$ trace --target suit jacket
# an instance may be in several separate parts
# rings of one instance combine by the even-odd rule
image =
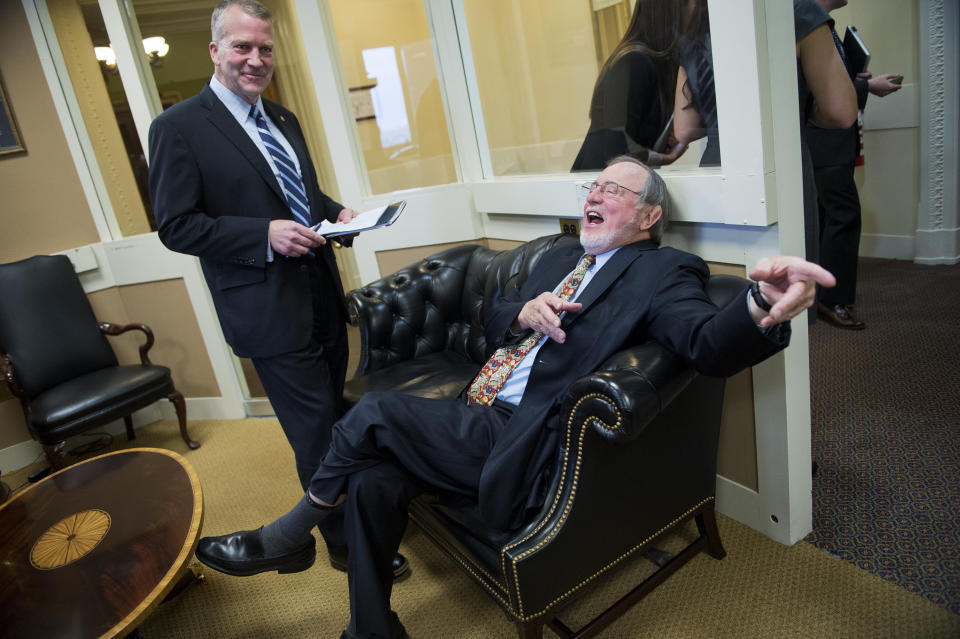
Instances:
[[[758,329],[749,314],[745,294],[719,310],[707,298],[704,287],[710,273],[701,258],[672,248],[660,248],[648,240],[622,247],[594,277],[577,299],[583,308],[562,318],[562,328],[567,335],[564,345],[549,339],[540,349],[531,370],[524,396],[493,448],[481,472],[479,498],[481,515],[498,527],[511,528],[521,524],[540,503],[549,468],[558,449],[560,408],[566,388],[575,380],[598,369],[605,360],[628,345],[653,338],[703,374],[727,377],[778,352],[789,343],[789,324],[780,325],[766,335]],[[577,244],[554,248],[542,258],[522,287],[492,306],[485,320],[485,333],[491,352],[506,343],[509,326],[527,300],[552,289],[575,267],[583,249]]]
[[[172,250],[198,256],[226,338],[238,356],[267,357],[304,348],[312,335],[313,319],[308,262],[316,259],[325,276],[332,278],[339,295],[328,304],[341,306],[346,317],[342,286],[330,244],[314,249],[315,257],[288,258],[278,255],[267,263],[268,225],[273,219],[293,219],[282,190],[263,154],[207,85],[198,95],[175,105],[155,119],[149,131],[150,192],[161,241]],[[324,219],[335,221],[343,207],[321,192],[298,120],[289,110],[263,99],[264,110],[290,143],[298,158],[314,224]]]

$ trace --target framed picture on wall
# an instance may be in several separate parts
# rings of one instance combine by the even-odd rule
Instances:
[[[0,155],[21,152],[25,150],[11,110],[9,104],[7,94],[2,79],[0,75]]]

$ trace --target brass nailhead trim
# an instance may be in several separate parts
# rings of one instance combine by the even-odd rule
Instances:
[[[552,538],[565,521],[571,509],[576,493],[583,450],[583,439],[587,430],[586,424],[592,421],[600,422],[604,427],[612,430],[618,429],[622,423],[622,416],[613,401],[608,397],[599,393],[591,393],[580,398],[571,411],[571,415],[567,422],[565,451],[563,459],[563,474],[559,485],[564,486],[567,462],[569,454],[574,416],[582,403],[591,399],[598,398],[612,405],[618,419],[612,428],[600,419],[592,415],[585,418],[579,435],[575,468],[571,482],[572,487],[561,517],[556,524],[552,533],[538,544],[511,561],[512,572],[508,573],[506,565],[506,551],[528,540],[543,528],[556,510],[562,491],[558,491],[549,511],[537,527],[521,540],[504,548],[501,552],[502,568],[506,577],[511,575],[519,608],[518,617],[522,622],[538,616],[543,612],[525,617],[523,601],[520,594],[517,578],[517,562],[539,550]],[[584,582],[568,592],[572,592],[582,586]],[[560,599],[550,602],[548,607]],[[562,598],[570,593],[565,593]]]
[[[623,554],[544,606],[542,610],[532,614],[525,614],[517,580],[517,562],[542,548],[554,535],[557,530],[565,521],[572,507],[578,484],[579,472],[583,451],[583,439],[587,430],[585,425],[580,431],[577,450],[577,460],[573,475],[571,492],[563,511],[563,515],[554,527],[554,533],[532,548],[511,561],[513,570],[511,574],[519,608],[516,612],[507,604],[506,609],[521,622],[526,622],[542,615],[557,602],[561,601],[628,557],[652,540],[688,517],[707,503],[714,500],[713,496],[706,498]],[[622,416],[613,401],[605,395],[593,393],[579,399],[571,412],[571,418],[567,421],[566,438],[567,444],[563,459],[563,473],[566,474],[566,463],[569,455],[573,416],[583,402],[593,398],[598,398],[613,405],[617,416],[617,421],[613,426],[609,426],[602,420],[592,415],[585,418],[582,423],[597,422],[609,430],[619,430],[622,423]],[[506,551],[528,540],[542,529],[555,511],[559,502],[562,491],[558,491],[551,508],[537,527],[522,539],[504,548],[501,552],[501,562],[505,577],[509,576],[506,565]],[[560,486],[563,486],[565,477],[561,476]]]
[[[712,496],[706,498],[672,521],[617,558],[613,561],[579,583],[575,586],[548,603],[543,609],[537,613],[524,617],[519,618],[522,621],[527,621],[541,615],[548,610],[551,606],[564,599],[628,557],[654,539],[688,517],[707,503],[716,499]]]

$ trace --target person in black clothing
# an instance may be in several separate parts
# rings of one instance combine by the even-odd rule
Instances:
[[[684,152],[687,147],[676,143],[672,136],[666,136],[660,148],[655,148],[673,110],[673,81],[677,68],[674,55],[678,34],[678,4],[672,0],[637,0],[632,18],[622,39],[602,67],[595,84],[590,107],[590,127],[572,167],[571,171],[602,170],[612,157],[628,154],[653,167],[670,164]]]
[[[837,287],[820,291],[817,313],[821,319],[840,328],[862,331],[866,324],[854,314],[858,255],[861,226],[861,207],[854,175],[855,162],[860,150],[860,133],[858,124],[842,129],[822,128],[811,122],[807,122],[805,132],[814,168],[820,228],[820,264],[837,277]],[[881,98],[899,89],[901,76],[885,73],[874,78],[868,71],[847,68],[855,88],[859,110],[864,108],[869,92]],[[820,7],[828,13],[847,4],[847,0],[815,0]],[[829,25],[838,52],[846,64],[845,52],[831,21]]]

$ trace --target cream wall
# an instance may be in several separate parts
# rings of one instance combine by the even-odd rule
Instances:
[[[0,156],[0,191],[3,195],[3,204],[0,208],[0,262],[16,261],[38,253],[49,253],[100,241],[78,177],[46,83],[42,81],[43,74],[20,2],[0,2],[0,68],[8,100],[27,152]]]

